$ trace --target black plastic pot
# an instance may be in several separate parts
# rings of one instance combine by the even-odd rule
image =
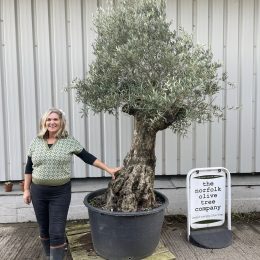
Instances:
[[[156,196],[160,197],[163,204],[159,207],[149,211],[124,213],[122,212],[112,212],[93,207],[88,203],[95,197],[104,193],[106,189],[100,189],[89,194],[85,197],[84,202],[85,205],[88,209],[91,228],[92,241],[97,254],[106,259],[117,260],[133,260],[142,259],[152,254],[156,248],[159,242],[161,230],[164,218],[164,210],[168,204],[168,199],[162,194],[156,191],[155,192]]]

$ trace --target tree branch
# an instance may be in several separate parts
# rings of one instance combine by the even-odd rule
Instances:
[[[164,130],[177,121],[180,120],[185,117],[186,113],[186,109],[184,108],[180,108],[172,107],[172,110],[170,109],[165,112],[163,116],[154,123],[152,127],[156,130],[156,132],[163,130]]]

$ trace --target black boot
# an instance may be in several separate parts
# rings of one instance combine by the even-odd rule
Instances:
[[[41,237],[41,242],[43,247],[46,258],[47,259],[49,259],[50,255],[50,239],[42,239]]]
[[[64,253],[65,249],[63,245],[62,247],[54,248],[50,248],[50,260],[63,260],[64,256]]]

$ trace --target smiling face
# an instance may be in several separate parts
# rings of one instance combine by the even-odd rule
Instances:
[[[46,127],[49,133],[49,135],[55,135],[59,130],[61,126],[61,120],[58,114],[54,112],[50,114],[49,115],[46,120]]]

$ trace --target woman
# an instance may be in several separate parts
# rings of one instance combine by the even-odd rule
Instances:
[[[24,193],[23,198],[25,203],[28,204],[32,201],[40,231],[40,237],[46,256],[54,260],[58,260],[63,259],[65,242],[65,230],[68,211],[71,199],[71,183],[70,179],[71,169],[70,165],[73,154],[77,155],[86,163],[102,169],[111,174],[113,180],[120,168],[110,168],[99,160],[93,155],[87,152],[76,139],[68,135],[66,128],[66,122],[64,114],[61,110],[53,108],[47,111],[42,117],[40,123],[40,131],[38,135],[31,143],[29,149],[27,163],[25,171],[25,176]]]

